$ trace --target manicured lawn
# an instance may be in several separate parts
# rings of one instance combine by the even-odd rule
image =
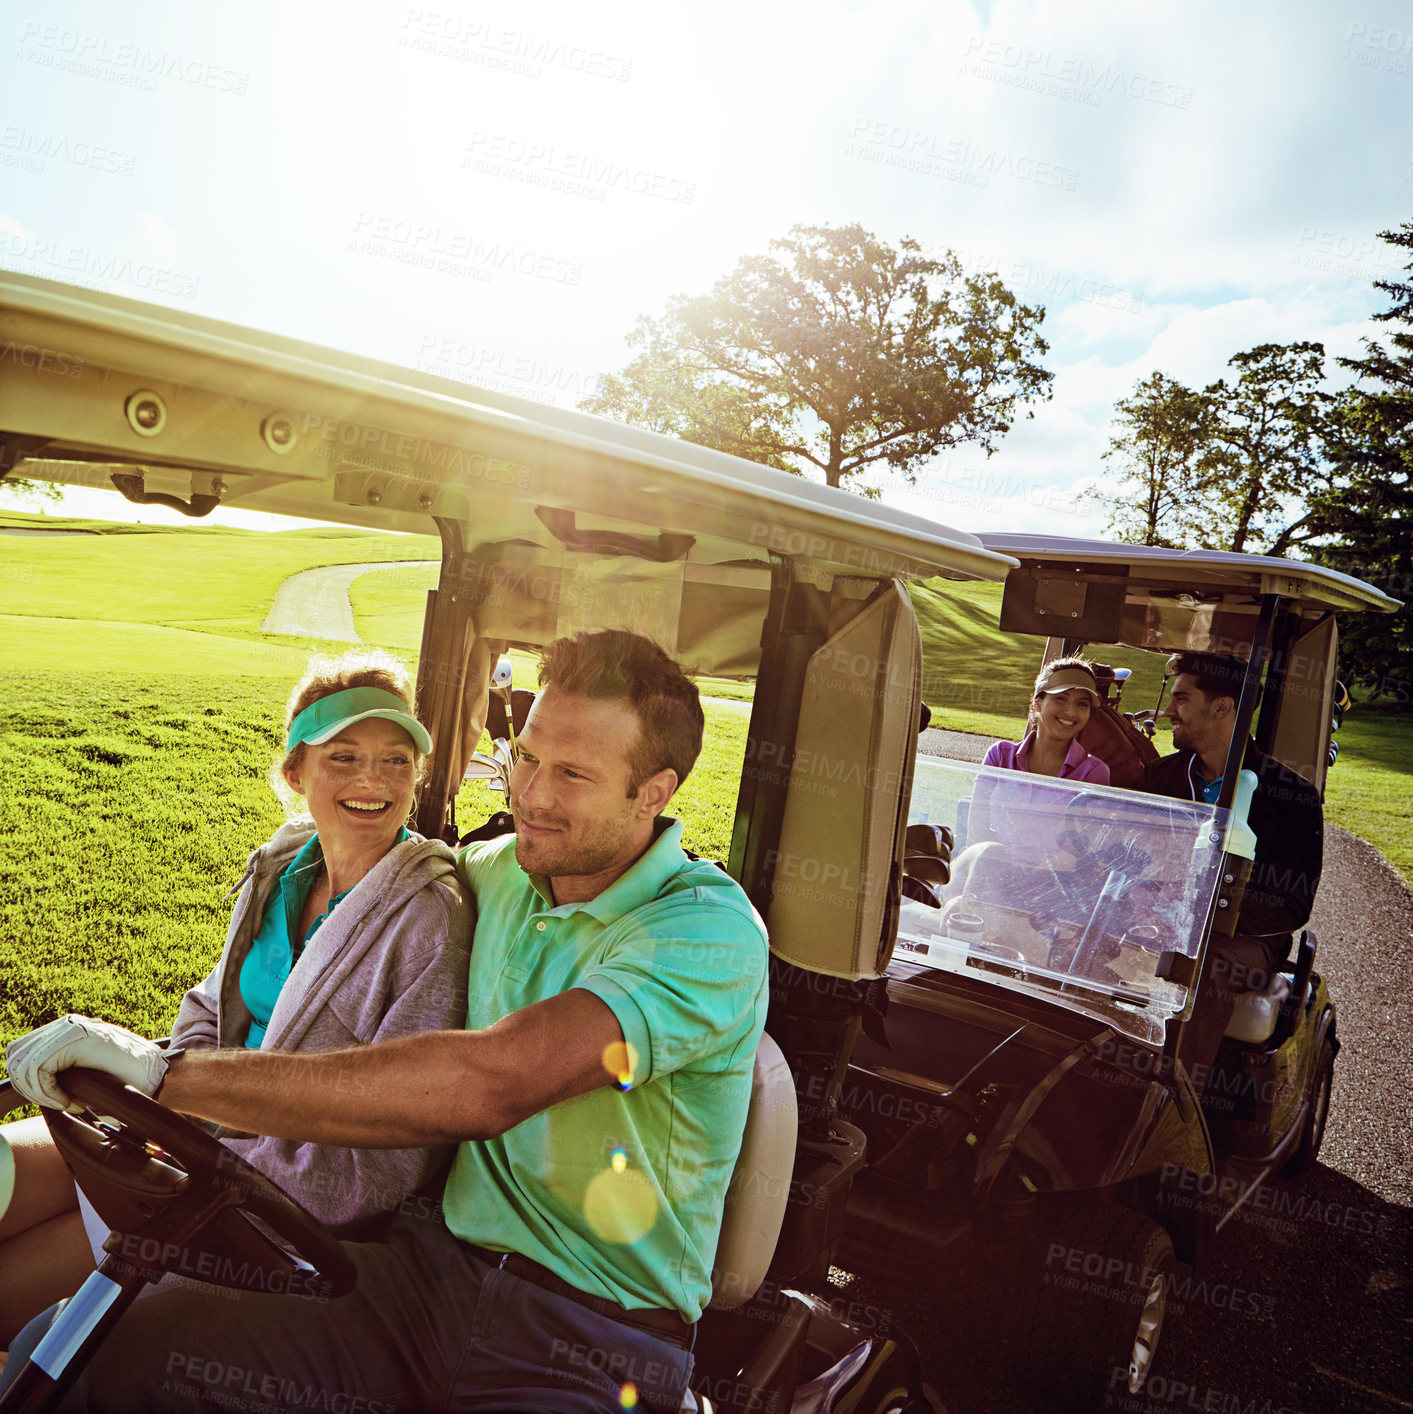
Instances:
[[[0,1031],[5,1037],[70,1010],[116,1019],[151,1035],[166,1032],[182,992],[209,969],[222,943],[226,908],[219,899],[239,876],[249,849],[269,835],[281,816],[265,775],[279,747],[283,686],[253,678],[218,679],[46,673],[10,673],[0,723],[0,768],[7,783],[0,806]]]
[[[438,567],[434,564],[375,571],[359,577],[350,588],[349,597],[354,613],[355,629],[365,641],[378,644],[392,651],[415,655],[419,650],[428,590],[436,586]]]
[[[62,670],[76,664],[96,673],[132,673],[135,669],[161,673],[174,671],[215,676],[273,677],[295,681],[304,669],[307,649],[328,646],[316,641],[268,636],[250,639],[146,624],[5,614],[0,616],[0,670],[8,674],[43,669]]]
[[[1413,887],[1413,824],[1409,812],[1413,788],[1413,714],[1384,712],[1358,705],[1347,716],[1337,736],[1341,753],[1328,774],[1326,790],[1326,818],[1376,845],[1409,885]]]
[[[262,634],[259,628],[281,583],[291,574],[314,566],[437,556],[437,542],[430,537],[375,534],[351,529],[307,529],[270,533],[215,527],[112,526],[6,513],[0,525],[102,527],[101,534],[0,536],[0,589],[6,616],[35,620],[29,625],[6,623],[0,633],[0,669],[86,667],[114,667],[126,664],[128,671],[223,671],[284,674],[314,642]],[[280,652],[246,654],[246,644],[275,647]],[[217,643],[193,644],[193,633],[216,639]]]

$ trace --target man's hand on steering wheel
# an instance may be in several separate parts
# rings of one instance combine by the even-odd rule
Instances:
[[[146,1095],[155,1096],[160,1089],[168,1067],[168,1058],[158,1045],[122,1027],[70,1013],[13,1041],[5,1051],[9,1078],[17,1090],[33,1103],[78,1114],[85,1109],[57,1084],[57,1072],[77,1065],[107,1072]]]

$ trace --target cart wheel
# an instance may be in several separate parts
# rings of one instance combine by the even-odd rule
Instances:
[[[1138,1393],[1151,1373],[1161,1336],[1175,1260],[1168,1232],[1148,1217],[1127,1207],[1098,1205],[1078,1213],[1044,1249],[1029,1312],[1020,1329],[1020,1364],[1033,1407],[1048,1414],[1090,1414],[1115,1398]]]
[[[1311,1094],[1311,1103],[1306,1115],[1300,1141],[1284,1169],[1287,1174],[1298,1174],[1312,1167],[1320,1152],[1328,1117],[1331,1096],[1334,1062],[1334,1049],[1327,1040],[1322,1043],[1316,1064]]]

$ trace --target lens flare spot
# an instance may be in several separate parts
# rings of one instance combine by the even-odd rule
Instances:
[[[583,1203],[585,1218],[596,1235],[605,1242],[622,1245],[632,1244],[647,1234],[655,1224],[659,1204],[654,1189],[641,1172],[628,1166],[626,1152],[619,1150],[613,1153],[610,1167],[596,1174],[586,1186]]]
[[[631,1088],[635,1076],[638,1060],[636,1049],[627,1041],[610,1043],[604,1050],[602,1056],[602,1063],[606,1071],[615,1078],[616,1083],[621,1090],[626,1091]]]
[[[638,1402],[638,1395],[635,1384],[630,1381],[623,1384],[619,1391],[619,1406],[625,1410],[633,1410]]]

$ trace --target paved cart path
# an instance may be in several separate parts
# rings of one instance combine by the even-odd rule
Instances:
[[[928,728],[919,735],[919,751],[924,754],[978,763],[982,761],[987,750],[995,738],[936,728]]]
[[[280,585],[271,609],[261,627],[263,632],[352,643],[362,642],[355,628],[349,590],[354,580],[367,573],[377,570],[430,565],[437,561],[414,561],[377,562],[318,567],[292,575]]]
[[[1318,963],[1336,1000],[1341,1041],[1330,1116],[1320,1161],[1309,1174],[1272,1183],[1262,1208],[1234,1219],[1217,1235],[1206,1277],[1174,1293],[1174,1311],[1149,1389],[1137,1398],[1116,1391],[1102,1409],[1132,1414],[1183,1414],[1192,1409],[1243,1414],[1392,1414],[1413,1409],[1413,1098],[1413,894],[1375,848],[1342,829],[1327,825],[1325,867],[1311,924],[1319,939]],[[849,1295],[863,1307],[880,1308],[919,1342],[925,1375],[954,1414],[1023,1414],[1029,1407],[1004,1379],[1007,1357],[998,1345],[1014,1314],[998,1294],[963,1280],[954,1296],[925,1297],[883,1284],[850,1282]],[[928,753],[979,759],[990,739],[929,730],[919,745]]]

